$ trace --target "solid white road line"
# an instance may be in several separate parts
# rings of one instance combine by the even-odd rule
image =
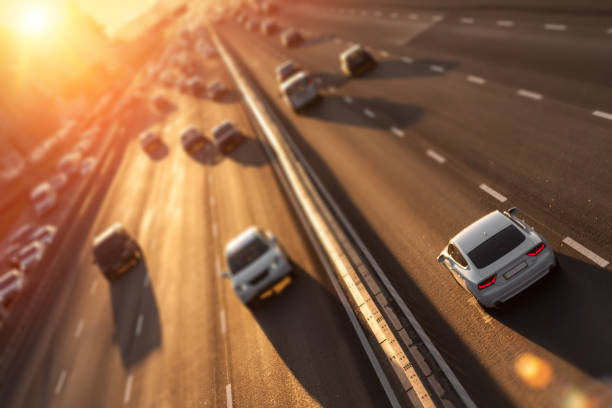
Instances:
[[[144,317],[142,313],[138,316],[136,327],[135,330],[135,335],[139,337],[142,332],[143,324]]]
[[[226,324],[226,319],[225,310],[222,309],[220,312],[220,316],[221,332],[223,334],[225,334],[227,329]]]
[[[608,34],[612,34],[612,28],[609,28],[607,31]]]
[[[514,26],[514,21],[508,20],[498,20],[496,23],[498,26],[505,27],[509,28]]]
[[[366,108],[366,109],[363,110],[363,113],[370,118],[375,118],[376,116],[376,114],[372,111],[371,110]]]
[[[74,337],[78,339],[81,335],[83,330],[84,324],[84,320],[81,318],[76,328],[74,335]]]
[[[401,61],[407,64],[411,64],[415,61],[412,58],[408,57],[403,57],[402,56]]]
[[[215,261],[215,266],[217,274],[220,275],[222,274],[222,271],[220,262],[218,258],[216,258]]]
[[[232,395],[231,383],[226,385],[226,392],[227,408],[233,408]]]
[[[58,381],[55,388],[54,392],[56,395],[60,394],[62,389],[67,375],[66,370],[62,370],[59,377]]]
[[[499,193],[487,185],[482,183],[479,187],[484,191],[491,195],[492,196],[496,199],[501,202],[503,202],[507,201],[507,197]]]
[[[460,20],[461,23],[464,24],[474,24],[475,20],[474,18],[468,17],[462,17]]]
[[[347,96],[346,97],[345,95],[344,100],[347,104],[351,104],[353,103],[353,99],[351,97]]]
[[[127,379],[125,388],[124,392],[124,396],[123,400],[124,404],[128,404],[130,402],[133,380],[133,374],[130,374]]]
[[[98,286],[98,281],[96,278],[92,284],[90,289],[90,293],[91,295],[95,294],[96,291]]]
[[[213,176],[212,173],[209,173],[208,176],[208,181],[209,185],[212,185],[213,180]]]
[[[544,25],[544,29],[546,30],[557,31],[565,31],[567,28],[567,26],[562,24],[555,24],[549,23]]]
[[[218,230],[217,225],[218,224],[214,223],[212,225],[212,233],[213,237],[217,238]]]
[[[593,114],[593,115],[598,117],[610,120],[612,120],[612,114],[605,112],[597,110],[591,113]]]
[[[390,54],[389,53],[389,52],[383,50],[379,52],[380,56],[386,58],[387,56],[388,58]]]
[[[410,14],[409,17],[411,20],[418,20],[419,18],[420,17],[416,14]]]
[[[564,243],[571,247],[575,250],[601,267],[604,268],[609,264],[609,262],[577,242],[569,237],[563,238],[563,243]]]
[[[523,97],[524,97],[535,100],[540,100],[542,99],[542,95],[538,93],[523,89],[519,89],[517,92],[517,94]]]
[[[445,68],[439,65],[431,65],[430,68],[430,70],[434,72],[441,73],[445,72]]]
[[[476,76],[470,75],[465,79],[470,82],[481,85],[486,83],[486,81],[484,78]]]
[[[441,155],[434,151],[430,149],[429,148],[426,152],[426,153],[428,156],[436,161],[441,164],[445,163],[446,159]]]
[[[402,130],[394,126],[390,128],[391,132],[393,132],[396,136],[400,137],[404,137],[405,134],[404,133]]]

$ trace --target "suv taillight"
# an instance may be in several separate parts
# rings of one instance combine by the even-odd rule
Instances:
[[[536,256],[545,248],[545,244],[542,242],[530,250],[527,254],[529,256]]]
[[[481,290],[490,286],[495,283],[496,278],[496,274],[495,274],[478,283],[478,289]]]

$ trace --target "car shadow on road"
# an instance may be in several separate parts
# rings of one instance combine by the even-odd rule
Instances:
[[[321,100],[304,110],[303,115],[317,119],[357,126],[388,130],[392,126],[404,128],[415,124],[424,115],[424,109],[417,106],[394,102],[386,99],[376,98],[369,98],[351,97],[351,104],[347,104],[343,96],[332,94],[327,94],[321,98]],[[338,105],[348,106],[356,110],[355,114],[343,115],[338,114]],[[375,119],[365,116],[363,111],[366,107],[376,115]]]
[[[294,48],[298,48],[314,46],[329,42],[336,38],[337,36],[333,34],[323,34],[319,35],[314,35],[309,37],[305,36],[303,42]]]
[[[109,284],[114,328],[113,342],[118,346],[123,367],[128,369],[139,363],[162,345],[162,332],[157,303],[153,287],[148,275],[146,260],[143,255],[139,263],[125,274]]]
[[[269,162],[268,158],[264,151],[264,144],[260,140],[249,137],[245,137],[242,143],[234,148],[229,154],[222,154],[217,147],[211,146],[211,149],[202,149],[190,155],[192,159],[203,165],[208,165],[213,166],[218,165],[224,161],[229,159],[246,166],[263,166]]]
[[[477,404],[481,406],[511,407],[515,405],[508,395],[492,377],[488,370],[465,342],[447,322],[446,318],[412,279],[401,263],[361,212],[327,164],[304,137],[286,117],[277,112],[282,124],[286,127],[305,158],[335,201],[343,215],[347,218],[386,274],[389,280],[396,283],[394,286],[400,297],[404,299],[430,337],[434,339],[438,349],[453,371],[459,374],[459,380]],[[486,388],[486,393],[479,392]]]
[[[167,144],[162,141],[153,151],[149,153],[149,157],[154,161],[158,161],[162,160],[166,157],[167,157],[169,153],[169,149]]]
[[[496,310],[490,312],[491,316],[529,340],[561,358],[592,377],[603,379],[612,377],[612,367],[610,358],[601,358],[608,355],[612,341],[612,297],[609,292],[612,287],[612,275],[610,271],[579,259],[557,252],[558,268],[525,291],[513,298]]]
[[[324,287],[298,265],[294,264],[293,269],[295,275],[293,281],[281,293],[264,300],[251,310],[253,316],[280,357],[307,393],[323,407],[352,406],[388,406],[387,401],[378,381],[355,383],[353,379],[373,379],[375,375],[368,360],[364,357],[363,350],[340,302],[330,291],[334,289]],[[351,367],[344,367],[338,361],[352,361],[357,363]],[[336,333],[330,333],[322,329],[329,326],[338,328]],[[356,367],[358,372],[351,371],[349,380],[345,371]],[[370,397],[369,401],[358,400],[366,393]],[[351,387],[360,387],[360,393],[351,392]],[[257,365],[245,369],[253,371],[261,368]]]
[[[224,96],[216,101],[214,102],[218,103],[229,104],[240,102],[242,99],[242,95],[238,90],[230,89],[232,90],[228,90]]]

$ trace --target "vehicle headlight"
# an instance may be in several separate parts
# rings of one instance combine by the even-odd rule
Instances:
[[[248,289],[248,285],[244,283],[239,285],[235,288],[239,291],[242,292],[242,291],[246,291]]]

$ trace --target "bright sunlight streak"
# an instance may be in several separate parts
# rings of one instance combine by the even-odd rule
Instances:
[[[40,4],[30,4],[21,9],[19,15],[18,28],[21,33],[27,35],[39,35],[47,31],[51,23],[51,16],[48,9]]]

